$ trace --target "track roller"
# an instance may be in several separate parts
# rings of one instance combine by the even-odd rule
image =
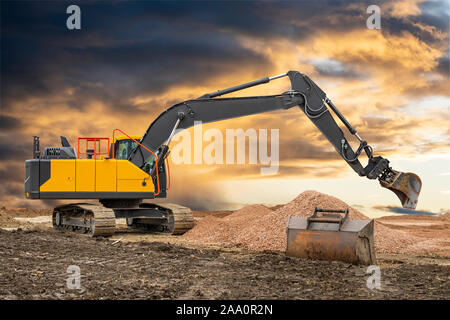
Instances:
[[[115,215],[113,210],[105,207],[86,203],[76,203],[72,204],[62,205],[54,208],[53,215],[53,227],[58,230],[63,231],[71,231],[88,235],[93,237],[98,236],[110,236],[114,234],[116,225],[115,220]]]

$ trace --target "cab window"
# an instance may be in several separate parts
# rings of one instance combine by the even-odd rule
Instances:
[[[120,140],[116,141],[115,146],[115,158],[118,159],[123,160],[127,160],[132,150],[137,147],[137,143],[130,139],[123,139],[125,140]]]

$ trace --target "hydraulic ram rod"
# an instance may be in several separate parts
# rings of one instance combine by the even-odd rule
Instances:
[[[339,118],[344,124],[347,127],[351,134],[355,134],[356,132],[356,130],[347,120],[336,107],[331,101],[330,99],[326,98],[325,101],[328,105]]]
[[[219,96],[244,89],[262,84],[267,83],[271,81],[288,75],[286,73],[271,77],[266,77],[246,83],[228,88],[214,92],[206,94],[197,99],[202,99],[218,97]]]

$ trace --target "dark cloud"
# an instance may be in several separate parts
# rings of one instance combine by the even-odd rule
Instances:
[[[439,45],[442,41],[442,39],[436,38],[435,32],[441,32],[445,33],[448,29],[448,21],[449,17],[442,16],[438,17],[432,16],[423,15],[407,18],[383,17],[382,24],[382,32],[394,35],[400,35],[405,32],[409,32],[420,40],[429,44]],[[428,28],[423,28],[424,25],[434,27],[434,33]]]
[[[177,2],[166,2],[158,4],[153,10],[146,10],[141,17],[147,19],[168,20],[177,25],[184,26],[188,25],[203,28],[210,28],[219,29],[225,32],[232,32],[265,39],[278,38],[288,38],[294,40],[306,39],[313,36],[319,28],[342,29],[347,30],[361,21],[366,23],[362,16],[366,7],[361,6],[361,10],[345,8],[344,1],[319,1],[315,2],[293,1],[207,1],[192,2],[188,1],[183,3]],[[331,15],[339,17],[331,20]]]
[[[324,147],[306,141],[305,137],[294,137],[292,138],[286,138],[280,141],[280,158],[286,160],[299,160],[303,159],[322,160],[331,160],[340,159],[339,154],[335,151],[331,144],[328,144]],[[325,137],[322,137],[323,141],[327,141]]]
[[[19,162],[11,161],[5,162],[3,159],[0,169],[0,202],[7,203],[11,202],[11,200],[16,200],[21,198],[25,199],[24,194],[24,175],[25,177],[24,168],[24,164]]]
[[[135,110],[129,100],[137,95],[159,93],[171,86],[183,84],[202,85],[210,78],[228,72],[238,72],[242,67],[259,73],[259,67],[264,65],[266,70],[271,68],[271,62],[249,49],[242,47],[234,36],[219,31],[217,25],[199,29],[195,19],[190,16],[190,22],[182,26],[174,15],[174,20],[164,20],[157,13],[159,8],[166,9],[165,5],[157,3],[136,3],[108,4],[101,2],[94,5],[82,4],[82,31],[68,31],[65,26],[65,6],[59,3],[50,3],[46,2],[23,9],[23,3],[2,3],[2,53],[2,104],[4,108],[10,107],[10,103],[19,101],[28,97],[60,95],[68,88],[74,89],[73,94],[65,96],[67,105],[81,110],[91,100],[101,101],[115,109],[124,112]],[[23,23],[17,24],[19,17]]]
[[[2,192],[1,192],[3,197],[7,198],[10,197],[18,197],[20,194],[24,199],[24,190],[23,183],[7,183],[1,186]]]
[[[418,21],[422,22],[428,25],[433,26],[438,30],[444,32],[448,32],[449,25],[450,11],[450,6],[448,1],[424,1],[418,4],[418,6],[422,10],[422,14],[413,18]]]
[[[436,69],[439,73],[446,77],[449,77],[450,75],[450,60],[448,54],[446,55],[448,56],[443,57],[438,60],[439,63]]]
[[[17,181],[17,177],[21,175],[24,176],[24,165],[25,164],[21,165],[16,162],[10,162],[2,167],[1,169],[0,167],[0,180],[4,183],[12,181]]]
[[[398,214],[402,214],[419,215],[426,215],[435,216],[439,214],[430,211],[420,210],[416,210],[406,209],[401,207],[391,206],[375,206],[372,208],[379,210],[387,211]]]
[[[328,59],[318,59],[310,62],[315,68],[315,69],[320,75],[334,77],[359,79],[367,76],[357,72],[349,65],[336,60]]]
[[[11,160],[24,159],[31,156],[32,152],[32,148],[25,144],[18,141],[11,136],[10,135],[5,139],[4,137],[0,143],[0,161],[7,160]]]
[[[21,122],[18,118],[2,115],[0,115],[0,131],[5,132],[12,131],[17,129],[21,126]]]
[[[266,58],[242,46],[234,35],[239,34],[264,39],[291,39],[295,41],[312,41],[318,31],[343,31],[365,27],[366,4],[356,1],[352,3],[337,1],[320,1],[316,2],[290,1],[277,2],[265,1],[236,1],[212,2],[208,1],[166,2],[77,2],[82,10],[82,30],[70,32],[65,26],[67,2],[2,2],[2,100],[2,104],[6,109],[11,101],[33,96],[49,96],[59,94],[68,88],[76,88],[72,97],[67,97],[67,104],[75,108],[83,108],[88,100],[97,99],[118,110],[129,111],[134,109],[128,99],[139,94],[157,93],[177,84],[205,84],[214,75],[235,72],[244,67],[264,76],[273,65]],[[387,32],[397,32],[414,27],[409,23],[399,19],[385,18],[383,30]],[[356,76],[349,66],[339,70],[317,66],[318,73],[334,76]]]

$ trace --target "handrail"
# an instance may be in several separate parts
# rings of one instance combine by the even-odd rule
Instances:
[[[110,152],[101,152],[101,140],[105,140],[107,144],[107,150],[109,146],[109,138],[91,137],[78,137],[77,142],[77,148],[78,146],[77,153],[77,158],[81,160],[81,155],[92,156],[93,156],[95,160],[98,156],[105,155],[106,155]],[[85,140],[86,142],[85,152],[81,152],[80,143],[81,140]],[[94,142],[94,152],[87,152],[89,146],[89,142]],[[98,143],[99,149],[97,153],[97,141]]]
[[[158,171],[159,171],[158,165],[157,158],[156,154],[143,145],[139,142],[130,136],[120,129],[117,129],[117,128],[113,130],[113,134],[112,135],[113,139],[112,158],[115,159],[115,146],[114,139],[116,130],[117,131],[119,131],[130,139],[132,140],[145,149],[152,154],[155,158],[156,174],[157,180],[158,192],[155,194],[154,195],[156,196],[160,194],[160,190],[159,175]]]
[[[166,163],[168,175],[168,183],[167,190],[170,190],[171,181],[170,172],[169,161],[167,157],[166,159]]]

